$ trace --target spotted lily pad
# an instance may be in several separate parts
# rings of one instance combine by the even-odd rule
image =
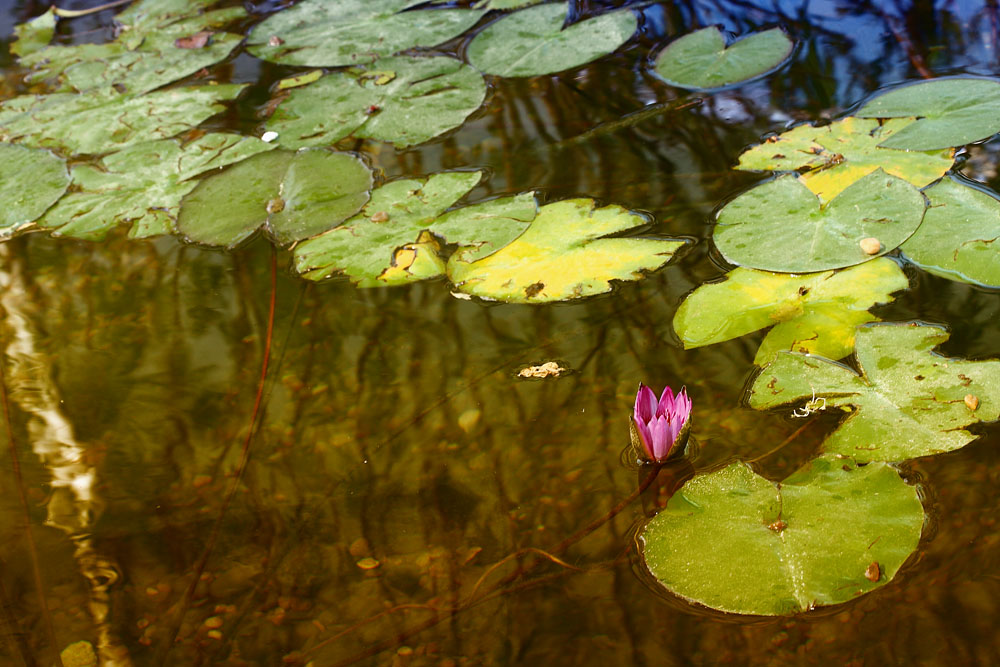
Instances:
[[[456,244],[466,253],[489,253],[508,243],[522,233],[538,209],[533,192],[505,197],[444,212],[480,182],[483,172],[441,172],[424,179],[404,179],[385,184],[373,191],[371,200],[360,213],[341,226],[296,246],[294,256],[296,269],[307,279],[320,280],[338,273],[344,273],[361,287],[372,287],[396,285],[443,276],[445,271],[444,244]]]
[[[373,179],[370,169],[357,155],[318,149],[305,149],[297,152],[277,151],[246,160],[223,172],[206,178],[184,199],[177,225],[178,231],[190,240],[210,245],[234,247],[262,226],[277,243],[284,245],[316,235],[338,225],[356,213],[368,201]]]
[[[907,278],[897,264],[886,257],[845,269],[809,274],[779,274],[742,268],[731,271],[722,282],[703,284],[684,300],[674,317],[674,327],[686,349],[729,340],[773,325],[760,347],[753,362],[758,365],[768,364],[782,350],[794,350],[839,359],[853,352],[856,326],[878,319],[868,309],[874,305],[891,301],[891,294],[908,286]]]
[[[278,133],[280,144],[289,148],[329,145],[348,135],[391,142],[400,148],[421,143],[458,126],[483,103],[487,89],[479,72],[455,59],[447,57],[420,58],[398,57],[379,60],[367,67],[331,73],[309,85],[295,88],[279,106],[267,124],[267,128]]]
[[[220,102],[233,99],[243,90],[242,84],[175,88],[139,95],[121,95],[115,92],[61,93],[39,96],[20,96],[0,102],[0,140],[35,146],[60,149],[68,154],[107,154],[137,143],[172,137],[196,126],[202,121],[224,109]]]
[[[162,140],[137,144],[103,158],[97,165],[83,164],[72,167],[73,190],[65,196],[38,221],[39,226],[54,230],[56,235],[100,241],[114,226],[131,223],[130,236],[140,238],[171,233],[179,211],[181,199],[197,185],[195,176],[274,148],[258,139],[223,133],[211,133],[185,144],[175,140]]]
[[[902,86],[879,95],[863,106],[855,115],[865,118],[886,118],[919,117],[918,121],[882,141],[880,145],[886,148],[919,151],[925,151],[963,145],[991,137],[1000,130],[1000,80],[975,77],[952,77]]]
[[[446,9],[408,10],[426,0],[305,0],[292,7],[278,12],[251,30],[248,42],[249,52],[262,59],[288,65],[325,66],[340,66],[370,63],[373,59],[416,47],[437,45],[461,34],[473,26],[486,13],[484,9]]]
[[[779,27],[745,36],[736,41],[727,48],[725,39],[720,30],[713,26],[696,31],[676,39],[660,52],[655,61],[654,69],[659,76],[672,85],[699,90],[716,89],[757,78],[775,70],[791,56],[794,44]]]
[[[614,11],[581,21],[563,29],[568,3],[555,3],[535,6],[507,15],[492,23],[475,36],[467,48],[466,55],[471,65],[486,73],[507,77],[526,77],[544,75],[577,67],[610,53],[626,42],[637,29],[637,17],[629,10]]]
[[[714,242],[725,259],[731,263],[763,270],[800,273],[825,270],[858,264],[896,248],[916,230],[924,214],[925,202],[920,192],[907,182],[878,169],[855,182],[828,203],[824,203],[794,175],[785,175],[758,185],[734,199],[720,211],[714,233]],[[862,241],[875,238],[880,245],[869,253]]]
[[[459,291],[484,298],[519,303],[538,303],[567,300],[609,292],[612,288],[611,280],[638,280],[645,271],[654,271],[669,262],[685,241],[647,238],[603,238],[649,223],[639,214],[615,205],[598,208],[592,199],[571,199],[542,206],[529,228],[514,241],[492,254],[471,256],[456,253],[448,262],[448,276]]]
[[[64,160],[47,151],[8,144],[0,144],[0,200],[4,203],[0,211],[0,240],[8,238],[19,230],[37,219],[64,194],[71,181]]]
[[[860,373],[829,360],[795,352],[781,352],[773,363],[763,369],[752,385],[749,402],[756,410],[807,402],[812,410],[841,408],[851,413],[823,443],[823,451],[852,456],[859,461],[898,461],[951,451],[962,447],[978,437],[963,429],[972,424],[997,420],[1000,415],[1000,361],[970,361],[948,358],[932,352],[932,348],[945,342],[950,336],[940,327],[910,323],[902,324],[873,324],[859,327],[856,340],[856,356]]]
[[[221,61],[230,55],[243,38],[239,34],[223,32],[219,28],[246,17],[246,12],[238,7],[202,12],[201,7],[212,3],[199,0],[165,3],[159,0],[145,0],[135,4],[115,18],[121,27],[114,41],[102,44],[54,45],[32,51],[21,58],[21,64],[34,69],[28,76],[29,81],[51,80],[58,92],[114,89],[117,93],[139,94],[150,91],[183,78]],[[195,48],[185,47],[184,40],[203,32],[204,42]]]
[[[891,466],[877,462],[860,468],[849,459],[823,457],[812,461],[778,485],[754,473],[747,464],[738,462],[720,470],[694,476],[669,501],[667,507],[650,521],[640,535],[646,567],[671,593],[711,608],[732,613],[778,616],[788,615],[846,602],[889,583],[919,543],[925,515],[916,488],[905,483]]]
[[[858,179],[880,168],[887,173],[905,180],[919,189],[942,177],[954,162],[954,149],[948,148],[935,151],[902,151],[878,147],[880,143],[897,132],[913,124],[914,120],[906,118],[890,119],[881,124],[878,120],[848,117],[823,126],[800,125],[747,150],[740,156],[737,169],[781,171],[790,170],[805,170],[801,177],[802,182],[824,201],[829,201]]]
[[[995,194],[986,192],[955,178],[945,179],[924,191],[930,203],[922,223],[915,233],[900,247],[905,256],[923,269],[946,278],[993,288],[1000,288],[1000,202]]]

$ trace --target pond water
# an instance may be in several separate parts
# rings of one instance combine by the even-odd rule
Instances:
[[[999,429],[994,425],[972,429],[984,436],[959,451],[903,463],[904,478],[919,484],[928,518],[917,552],[889,584],[852,602],[786,618],[723,615],[669,595],[646,574],[637,556],[636,531],[677,483],[735,459],[752,461],[760,474],[778,481],[810,459],[838,419],[829,413],[806,419],[751,410],[742,399],[763,333],[684,351],[671,324],[685,294],[726,272],[709,243],[714,210],[763,176],[731,169],[742,149],[794,121],[835,118],[883,86],[934,74],[996,74],[1000,12],[994,2],[639,2],[640,30],[622,49],[593,63],[552,76],[491,80],[486,104],[454,133],[411,149],[349,138],[337,146],[364,154],[386,180],[467,167],[490,171],[466,201],[537,189],[545,202],[583,196],[649,213],[649,234],[691,239],[680,260],[606,295],[551,305],[505,304],[455,298],[446,280],[385,289],[357,289],[344,278],[309,284],[290,270],[290,254],[257,237],[231,253],[189,245],[169,236],[139,241],[117,232],[99,243],[25,234],[3,245],[6,365],[3,378],[19,469],[3,454],[0,502],[3,661],[10,664],[53,664],[58,653],[75,642],[90,641],[107,664],[341,665],[610,664],[990,664],[1000,661]],[[765,78],[720,92],[697,94],[668,86],[648,73],[649,54],[673,37],[713,23],[736,35],[779,24],[798,42],[791,62]],[[1000,357],[1000,295],[905,266],[911,288],[875,312],[885,321],[918,320],[947,326],[953,335],[941,352],[974,359]],[[628,421],[638,383],[686,387],[695,405],[690,459],[608,520],[578,535],[635,491],[645,473],[627,463]],[[216,80],[253,84],[231,111],[208,124],[253,135],[273,81],[303,69],[274,65],[242,53],[212,71]],[[960,173],[1000,190],[995,141],[965,149]],[[61,23],[59,41],[107,39],[114,10]],[[43,3],[5,3],[0,32],[41,12]],[[567,370],[556,378],[523,379],[520,369],[552,360]],[[6,88],[22,73],[7,57]],[[433,50],[461,54],[461,37]],[[22,493],[32,529],[25,532]]]

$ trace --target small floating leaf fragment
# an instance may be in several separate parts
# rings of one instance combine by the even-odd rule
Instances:
[[[864,252],[869,255],[876,255],[880,253],[882,249],[882,244],[876,237],[868,237],[860,240],[860,246],[863,251]]]
[[[977,396],[973,394],[967,394],[964,398],[964,403],[970,410],[975,411],[979,406],[979,400]]]
[[[371,557],[365,557],[356,562],[356,564],[360,569],[365,570],[372,570],[380,567],[381,563],[377,560]]]
[[[529,366],[524,368],[519,371],[518,376],[526,378],[542,378],[559,376],[566,369],[559,366],[558,362],[550,361],[539,365]]]

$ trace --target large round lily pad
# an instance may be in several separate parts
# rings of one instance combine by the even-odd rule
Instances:
[[[755,79],[775,70],[791,56],[794,44],[780,28],[774,28],[742,37],[727,48],[725,39],[720,30],[712,26],[685,35],[673,41],[658,54],[654,66],[655,72],[671,85],[698,90],[715,89]]]
[[[881,142],[880,146],[897,149],[923,151],[960,146],[987,138],[1000,131],[1000,80],[975,77],[953,77],[902,86],[879,95],[863,106],[855,115],[865,118],[919,117],[917,122]]]
[[[539,303],[566,300],[605,293],[612,289],[611,280],[635,280],[667,263],[685,242],[673,239],[631,238],[602,238],[648,223],[641,215],[618,206],[597,207],[592,199],[572,199],[549,204],[541,208],[528,229],[514,241],[490,255],[478,258],[457,252],[448,262],[448,276],[459,291],[485,298],[518,303]]]
[[[917,231],[900,247],[905,256],[923,269],[946,278],[993,288],[1000,288],[1000,202],[995,195],[950,177],[924,191],[930,202],[923,221]]]
[[[457,36],[472,27],[485,13],[486,9],[433,9],[409,10],[426,0],[305,0],[272,16],[254,28],[249,35],[248,48],[252,54],[262,59],[287,65],[336,66],[364,64],[376,58],[419,46],[433,46]]]
[[[372,172],[356,155],[319,149],[305,149],[297,152],[276,151],[255,156],[223,172],[205,179],[183,200],[177,228],[188,239],[206,244],[233,247],[263,225],[278,244],[287,244],[316,235],[340,224],[358,211],[368,200],[372,183]]]
[[[462,124],[469,115],[479,108],[485,98],[486,87],[482,77],[476,70],[451,57],[416,58],[397,57],[382,59],[366,67],[331,73],[308,85],[294,88],[267,122],[267,128],[278,133],[280,145],[290,148],[329,145],[349,135],[394,143],[397,147],[406,147],[427,141]]]
[[[856,358],[860,372],[829,360],[795,352],[781,352],[773,363],[763,369],[752,385],[748,403],[757,410],[802,403],[814,410],[845,410],[851,412],[822,444],[824,451],[845,455],[860,461],[897,461],[947,452],[963,447],[978,436],[964,429],[969,425],[1000,419],[1000,360],[976,361],[948,358],[932,352],[932,348],[945,342],[949,336],[941,327],[904,323],[859,326],[856,337]]]
[[[580,66],[614,51],[632,36],[638,26],[636,16],[629,10],[614,11],[581,21],[563,29],[567,8],[567,3],[554,3],[530,7],[506,16],[489,25],[472,40],[465,54],[472,65],[485,73],[508,77],[529,77],[553,73]]]
[[[725,259],[734,264],[758,269],[783,272],[812,272],[854,265],[890,251],[909,238],[919,225],[924,214],[925,202],[920,192],[910,184],[879,169],[859,179],[831,201],[825,204],[794,175],[785,175],[757,186],[734,199],[720,211],[713,239]],[[861,242],[866,239],[877,239],[880,245],[876,252],[868,253]]]
[[[849,459],[830,456],[814,460],[778,485],[756,474],[746,464],[738,462],[715,472],[699,475],[687,482],[642,532],[643,554],[649,570],[671,593],[720,611],[760,615],[787,615],[848,601],[890,582],[918,544],[925,516],[916,488],[905,483],[891,466],[880,463],[858,467]]]

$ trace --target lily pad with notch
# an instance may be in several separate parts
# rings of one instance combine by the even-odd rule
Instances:
[[[731,201],[719,212],[713,236],[714,243],[725,259],[732,264],[763,270],[795,273],[821,271],[858,264],[895,249],[917,229],[924,215],[925,201],[920,192],[907,182],[878,169],[854,182],[830,202],[824,203],[794,175],[784,175],[748,190]],[[873,238],[879,245],[874,252],[862,242]]]
[[[820,355],[832,359],[839,359],[853,352],[856,326],[878,319],[869,310],[873,305],[892,301],[891,294],[908,287],[908,280],[897,264],[888,257],[840,270],[806,274],[782,274],[739,268],[728,273],[724,281],[704,284],[688,295],[677,310],[673,325],[685,348],[694,348],[736,338],[772,326],[758,350],[753,363],[761,366],[773,361],[780,350],[792,350]]]
[[[991,137],[1000,130],[1000,80],[977,77],[951,77],[905,85],[880,94],[864,105],[855,115],[864,118],[884,118],[919,117],[916,122],[882,141],[880,145],[885,148],[915,151],[926,151],[960,146]]]
[[[960,449],[977,437],[964,428],[970,425],[1000,419],[1000,361],[971,361],[944,357],[931,350],[948,339],[948,333],[940,327],[913,323],[880,323],[858,327],[855,349],[858,371],[824,358],[793,352],[783,352],[757,376],[750,390],[749,405],[756,409],[767,409],[807,401],[815,409],[842,409],[851,413],[821,445],[824,452],[849,456],[859,461],[901,461]]]
[[[671,593],[708,607],[730,613],[783,616],[846,602],[888,584],[917,547],[925,518],[916,487],[907,484],[893,467],[879,462],[861,467],[849,459],[827,456],[813,460],[778,485],[754,473],[748,464],[740,462],[690,479],[669,501],[666,508],[649,521],[640,535],[645,563],[650,572]]]
[[[349,135],[391,142],[400,148],[422,143],[462,124],[468,116],[479,108],[485,98],[486,87],[481,75],[474,69],[451,57],[416,58],[412,57],[384,58],[370,65],[327,74],[314,83],[291,90],[287,99],[283,100],[267,123],[267,128],[278,133],[280,144],[290,148],[330,145]]]
[[[248,51],[261,59],[286,65],[325,66],[343,66],[364,64],[378,58],[416,47],[430,47],[452,39],[472,27],[485,13],[486,9],[412,9],[427,0],[305,0],[275,14],[251,30],[248,41]]]
[[[448,276],[458,291],[483,298],[516,303],[541,303],[574,299],[609,292],[612,288],[611,280],[630,281],[640,279],[645,271],[653,271],[665,265],[686,242],[682,240],[649,238],[604,238],[647,224],[648,218],[616,205],[598,207],[592,199],[571,199],[548,204],[542,207],[528,229],[515,240],[492,254],[456,252],[448,262]]]
[[[235,247],[262,226],[279,245],[286,245],[321,233],[339,225],[359,211],[369,198],[373,180],[370,168],[356,155],[322,149],[304,149],[296,152],[276,151],[256,156],[201,181],[183,201],[177,224],[177,230],[189,240],[209,245]]]
[[[581,66],[616,50],[632,36],[638,27],[637,18],[631,10],[625,9],[606,13],[581,21],[563,29],[568,7],[566,2],[534,6],[506,15],[490,24],[475,36],[467,47],[466,54],[469,63],[484,73],[507,77],[529,77],[550,74]]]
[[[274,147],[255,138],[225,133],[211,133],[184,144],[174,139],[148,142],[134,145],[102,158],[96,165],[82,164],[72,167],[73,191],[66,195],[38,221],[39,226],[54,230],[55,235],[100,241],[114,226],[131,223],[130,236],[136,238],[172,233],[182,198],[199,184],[194,178],[201,174],[270,150]]]
[[[360,213],[336,228],[296,246],[294,256],[296,270],[306,278],[318,281],[338,273],[345,274],[360,287],[377,287],[404,284],[443,276],[445,272],[445,244],[459,245],[458,253],[489,253],[505,245],[520,235],[535,216],[537,205],[533,191],[496,199],[444,212],[480,182],[483,172],[440,172],[423,179],[406,179],[390,182],[374,190],[370,201]]]
[[[942,180],[924,191],[929,200],[929,207],[919,228],[900,248],[905,257],[928,272],[950,279],[996,289],[1000,287],[1000,201],[995,193],[985,191],[955,177]]]
[[[680,87],[697,90],[712,90],[756,79],[775,70],[791,57],[794,44],[780,28],[774,28],[742,37],[727,47],[725,37],[717,27],[712,26],[685,35],[668,44],[658,55],[654,64],[654,72],[669,84]]]
[[[741,153],[736,169],[780,171],[804,170],[800,178],[807,187],[824,201],[829,201],[862,177],[880,168],[887,173],[905,180],[919,189],[942,177],[954,163],[954,149],[948,148],[935,151],[904,151],[882,148],[878,144],[914,123],[914,118],[891,119],[884,121],[849,117],[821,126],[801,125],[771,138]]]

